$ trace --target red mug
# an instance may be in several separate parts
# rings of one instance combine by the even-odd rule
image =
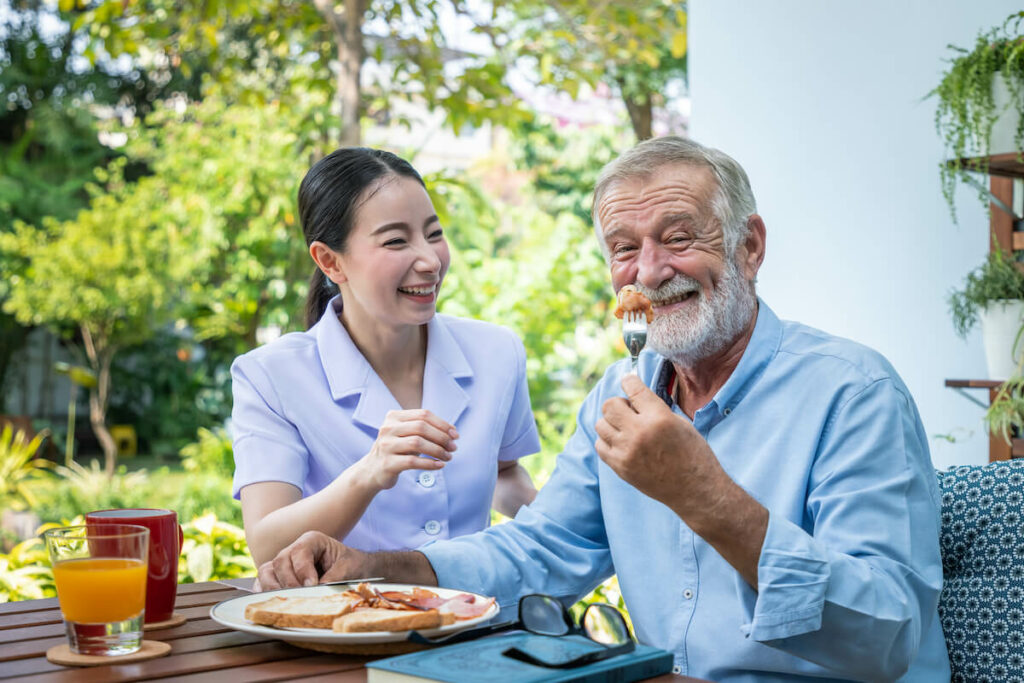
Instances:
[[[85,514],[86,526],[98,526],[104,524],[128,524],[144,526],[150,530],[148,573],[146,589],[145,623],[151,624],[171,619],[176,599],[178,564],[183,539],[183,535],[175,510],[133,508],[101,510]]]

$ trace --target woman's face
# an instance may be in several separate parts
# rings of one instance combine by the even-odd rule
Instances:
[[[343,294],[346,319],[371,321],[392,325],[420,325],[429,321],[435,313],[437,298],[441,283],[450,263],[450,254],[440,223],[427,192],[415,179],[399,176],[387,176],[368,188],[357,211],[344,253],[337,254],[339,268],[336,280]]]

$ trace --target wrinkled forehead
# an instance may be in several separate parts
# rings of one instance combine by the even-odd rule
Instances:
[[[606,230],[614,222],[651,219],[664,212],[689,214],[696,220],[713,214],[712,202],[717,185],[712,170],[704,165],[684,164],[667,164],[642,174],[630,175],[612,179],[604,187],[595,207],[595,220]]]

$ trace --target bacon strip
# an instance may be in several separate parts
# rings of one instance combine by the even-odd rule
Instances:
[[[364,600],[361,606],[400,610],[425,611],[435,609],[443,613],[453,614],[458,620],[470,619],[482,615],[495,603],[495,599],[477,600],[476,596],[466,593],[461,593],[446,599],[427,589],[416,587],[409,591],[388,591],[382,592],[367,583],[360,583],[354,591]]]

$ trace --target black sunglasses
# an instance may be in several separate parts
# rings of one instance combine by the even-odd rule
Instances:
[[[563,604],[554,598],[546,595],[532,594],[519,599],[519,619],[460,632],[446,637],[430,639],[415,631],[410,633],[406,640],[417,643],[436,645],[457,643],[508,630],[523,630],[534,634],[557,637],[571,635],[582,635],[600,645],[602,649],[595,650],[566,661],[551,662],[540,659],[529,653],[515,647],[503,651],[503,655],[532,665],[560,669],[575,668],[633,651],[635,644],[622,613],[614,606],[604,603],[594,603],[585,608],[578,625]]]

